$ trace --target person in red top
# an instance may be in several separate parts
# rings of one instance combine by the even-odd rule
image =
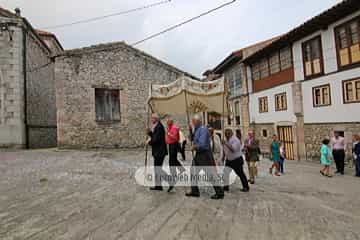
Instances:
[[[180,136],[179,133],[179,129],[174,123],[174,121],[171,116],[167,116],[167,124],[166,143],[168,144],[169,148],[169,162],[170,170],[172,178],[172,181],[168,182],[170,183],[170,188],[169,186],[168,192],[171,192],[174,187],[176,183],[177,168],[179,168],[180,174],[185,171],[185,169],[178,160],[177,157],[179,149],[179,140]]]
[[[170,117],[168,117],[167,122],[167,130],[166,139],[166,143],[170,145],[176,143],[180,142],[179,141],[180,136],[179,135],[179,129],[174,123],[173,119]]]

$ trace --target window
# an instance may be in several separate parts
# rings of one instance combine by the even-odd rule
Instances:
[[[96,88],[95,91],[95,103],[96,117],[96,121],[104,122],[119,121],[120,121],[120,107],[119,90],[115,90],[105,89]]]
[[[292,67],[292,55],[291,48],[289,47],[283,48],[285,49],[280,50],[280,66],[282,71],[287,69],[291,67]]]
[[[360,79],[356,79],[354,80],[343,81],[343,85],[344,103],[349,103],[360,102]]]
[[[231,104],[229,104],[228,108],[229,106],[229,113],[227,119],[228,126],[231,126],[232,124],[233,110],[233,108]]]
[[[321,38],[320,36],[303,43],[303,57],[304,69],[305,77],[308,77],[321,74],[323,73],[323,66],[322,51],[321,42]]]
[[[262,132],[262,136],[265,138],[269,137],[268,136],[268,131],[265,129],[263,129]]]
[[[275,95],[275,110],[278,111],[283,111],[287,110],[287,97],[286,93],[283,93]]]
[[[279,55],[278,53],[271,55],[269,62],[270,60],[270,74],[274,74],[280,72],[280,62]]]
[[[260,80],[260,65],[259,63],[255,63],[252,67],[252,74],[253,80]]]
[[[331,99],[330,88],[330,84],[316,87],[313,88],[313,106],[316,107],[327,106],[331,105]]]
[[[237,96],[241,95],[242,85],[242,73],[241,69],[236,69],[238,70],[235,70],[229,74],[229,79],[230,95],[233,96]]]
[[[278,73],[291,67],[292,67],[292,56],[291,47],[287,47],[283,49],[274,53],[269,57],[266,57],[258,61],[251,66],[252,76],[253,80],[259,80],[270,76],[271,75]]]
[[[240,104],[239,102],[235,102],[235,121],[236,125],[240,125]]]
[[[346,132],[342,131],[335,130],[333,133],[333,134],[338,133],[339,135],[340,136],[344,138],[345,137],[345,133]]]
[[[264,78],[269,76],[270,75],[269,70],[269,63],[267,58],[264,58],[260,63],[260,72],[261,78]]]
[[[360,25],[360,18],[351,21],[340,26],[335,29],[335,36],[337,48],[338,60],[339,67],[343,67],[351,65],[356,63],[360,63]]]
[[[259,112],[262,113],[268,112],[268,98],[266,97],[262,97],[260,98],[259,99]]]

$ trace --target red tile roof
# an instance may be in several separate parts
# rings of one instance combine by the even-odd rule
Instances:
[[[62,50],[63,50],[63,48],[61,44],[54,33],[49,32],[42,30],[36,29],[36,33],[41,37],[45,36],[46,37],[50,37],[54,39]]]
[[[55,36],[53,33],[42,30],[36,29],[36,32],[40,35],[52,37],[56,37]]]
[[[229,67],[231,67],[231,66],[245,57],[244,55],[244,51],[259,47],[259,46],[263,45],[263,48],[267,46],[281,37],[282,36],[278,36],[267,40],[256,43],[233,52],[220,63],[220,64],[215,67],[212,71],[214,73],[220,74]],[[261,47],[260,51],[262,49]]]

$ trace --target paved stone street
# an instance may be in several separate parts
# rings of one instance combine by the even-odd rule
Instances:
[[[240,192],[240,184],[238,180],[224,200],[219,201],[209,200],[209,193],[203,193],[200,199],[189,199],[184,196],[185,188],[177,188],[173,194],[149,192],[147,188],[137,185],[134,179],[134,170],[143,163],[144,155],[141,151],[120,152],[116,151],[62,151],[54,150],[20,151],[0,151],[0,239],[77,239],[157,239],[315,239],[360,239],[360,181],[350,175],[350,169],[347,176],[340,176],[330,179],[319,176],[319,166],[315,164],[286,163],[286,175],[279,177],[270,177],[266,170],[270,163],[265,160],[260,164],[261,170],[257,183],[248,195]]]

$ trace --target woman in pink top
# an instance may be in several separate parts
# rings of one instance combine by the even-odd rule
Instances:
[[[185,169],[177,158],[178,153],[179,149],[179,129],[174,123],[173,119],[169,116],[167,119],[167,124],[166,143],[168,144],[169,148],[169,163],[172,180],[168,183],[170,183],[170,188],[169,186],[168,192],[171,192],[174,187],[176,183],[177,171],[176,169],[179,168],[180,174],[185,171]]]

